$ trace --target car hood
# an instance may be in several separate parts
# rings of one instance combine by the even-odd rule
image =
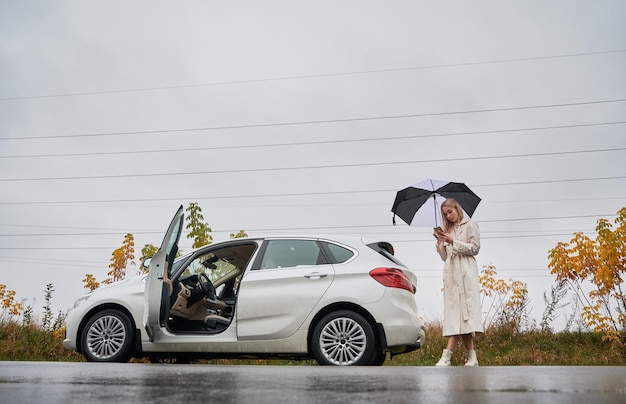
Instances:
[[[122,288],[137,288],[143,290],[145,287],[145,279],[147,275],[143,274],[144,275],[137,276],[102,286],[92,292],[92,296],[103,296],[114,293],[118,290]]]

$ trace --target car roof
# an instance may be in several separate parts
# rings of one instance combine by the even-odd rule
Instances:
[[[347,244],[351,244],[358,242],[365,244],[385,242],[391,244],[390,242],[384,240],[365,237],[355,235],[335,234],[268,234],[264,235],[259,235],[250,237],[235,239],[230,239],[217,241],[214,243],[222,243],[232,241],[254,240],[261,241],[271,239],[317,239],[340,242],[343,242]]]

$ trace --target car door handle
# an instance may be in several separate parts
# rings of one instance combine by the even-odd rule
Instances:
[[[311,279],[319,279],[327,276],[329,274],[325,273],[315,272],[313,273],[312,273],[305,275],[306,278]]]

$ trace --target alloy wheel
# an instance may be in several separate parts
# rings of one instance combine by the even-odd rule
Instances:
[[[120,352],[124,348],[128,332],[127,327],[123,320],[117,316],[109,314],[102,316],[97,319],[90,325],[86,338],[86,348],[97,360],[105,360],[110,359]]]
[[[335,365],[350,365],[355,363],[362,357],[366,350],[367,344],[367,336],[365,331],[361,325],[353,319],[345,317],[340,317],[334,319],[326,324],[322,330],[319,341],[320,350],[326,359],[331,363]]]

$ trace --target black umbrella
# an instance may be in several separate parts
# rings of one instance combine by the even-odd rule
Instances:
[[[454,182],[431,179],[427,179],[414,185],[398,191],[393,206],[391,210],[394,214],[393,223],[395,226],[395,216],[397,215],[404,221],[411,226],[422,227],[435,227],[441,225],[442,221],[440,208],[445,199],[452,198],[458,201],[467,217],[471,217],[476,209],[481,200],[468,186],[463,183]]]

